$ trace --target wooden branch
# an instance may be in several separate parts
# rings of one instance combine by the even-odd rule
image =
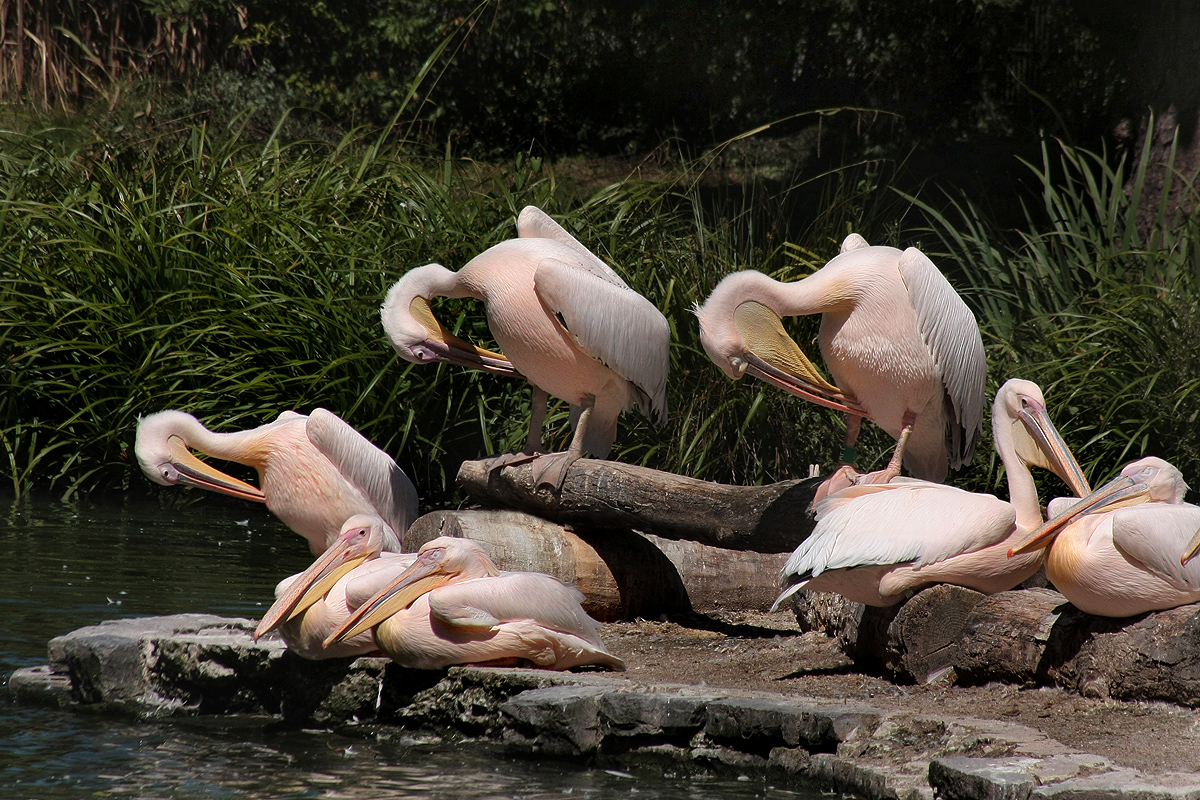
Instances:
[[[618,462],[581,459],[570,468],[560,493],[549,487],[534,488],[531,465],[525,464],[492,469],[490,460],[464,462],[458,473],[458,482],[475,501],[517,509],[582,530],[613,528],[634,529],[668,539],[685,539],[720,548],[768,553],[792,552],[809,534],[815,522],[808,510],[821,479],[794,480],[758,487],[733,486],[708,482]]]

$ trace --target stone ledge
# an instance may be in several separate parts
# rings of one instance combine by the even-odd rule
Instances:
[[[1098,756],[1077,752],[1033,729],[1011,722],[923,714],[825,702],[819,699],[671,684],[637,684],[620,675],[598,672],[555,673],[537,670],[460,667],[441,672],[406,670],[378,657],[311,662],[295,657],[271,636],[253,643],[251,621],[198,615],[114,621],[73,632],[50,642],[50,665],[17,670],[8,681],[9,694],[16,702],[106,707],[150,717],[196,714],[251,714],[304,725],[389,724],[446,737],[489,739],[528,753],[610,760],[662,757],[735,770],[769,770],[872,800],[969,800],[1124,798],[1135,800],[1200,800],[1200,777],[1175,773],[1151,776],[1117,766]]]

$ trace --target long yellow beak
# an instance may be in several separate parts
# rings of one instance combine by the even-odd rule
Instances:
[[[1130,477],[1118,476],[1081,499],[1065,511],[1042,525],[1030,534],[1025,541],[1009,551],[1009,556],[1026,553],[1049,546],[1057,535],[1069,524],[1085,515],[1113,510],[1146,502],[1149,498],[1148,487],[1143,483],[1135,483]]]
[[[747,365],[747,372],[791,394],[826,407],[861,416],[867,416],[853,398],[825,379],[783,327],[781,319],[771,309],[755,301],[746,301],[734,310],[734,323],[748,349],[743,355]]]
[[[1181,565],[1186,566],[1200,551],[1200,530],[1197,530],[1185,548],[1181,558]]]
[[[410,305],[410,312],[413,318],[425,328],[429,335],[424,345],[441,360],[458,365],[511,376],[521,375],[503,354],[477,347],[453,334],[434,316],[428,300],[417,295]]]
[[[1075,496],[1083,497],[1091,493],[1090,485],[1082,469],[1071,451],[1053,424],[1044,408],[1032,411],[1022,410],[1019,415],[1025,428],[1035,440],[1039,449],[1046,458],[1044,462],[1037,465],[1055,472],[1065,482]]]
[[[196,457],[179,436],[171,436],[168,441],[172,464],[180,476],[180,482],[203,489],[256,502],[266,502],[266,497],[260,489],[222,472]]]
[[[370,558],[373,554],[363,551],[353,552],[347,543],[339,540],[316,560],[306,571],[293,581],[284,594],[280,596],[263,617],[253,635],[255,641],[285,622],[302,613],[327,594],[340,578]]]
[[[363,631],[376,626],[399,611],[409,606],[421,596],[445,584],[452,576],[438,571],[438,566],[419,558],[390,584],[357,609],[343,625],[324,640],[325,647],[352,637]]]

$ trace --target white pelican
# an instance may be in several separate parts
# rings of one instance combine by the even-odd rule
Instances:
[[[871,247],[855,233],[844,241],[840,254],[807,278],[783,284],[755,271],[736,272],[723,279],[697,313],[703,346],[710,357],[733,381],[748,373],[796,395],[849,414],[843,464],[852,464],[862,416],[866,416],[899,441],[888,468],[864,480],[883,483],[899,474],[901,462],[919,479],[943,481],[949,467],[969,465],[982,424],[986,362],[981,337],[973,314],[929,259],[915,248]],[[820,351],[838,386],[826,383],[781,325],[780,317],[822,313],[819,335]],[[853,470],[843,467],[838,485],[849,483]]]
[[[859,603],[885,607],[901,601],[907,591],[933,583],[954,583],[989,594],[1010,589],[1035,573],[1042,561],[1038,553],[1013,560],[1006,556],[1010,547],[1043,521],[1030,465],[1052,470],[1081,496],[1089,491],[1085,476],[1051,422],[1038,385],[1014,378],[999,389],[994,402],[992,423],[996,448],[1004,465],[1009,485],[1010,501],[930,482],[899,478],[888,484],[853,486],[829,496],[815,507],[819,524],[786,563],[782,577],[785,587],[774,607],[799,590],[837,592]]]
[[[510,664],[527,662],[537,667],[560,670],[582,665],[602,665],[623,671],[625,663],[608,652],[598,634],[596,623],[581,609],[582,593],[548,575],[531,572],[500,572],[478,544],[466,539],[443,537],[427,542],[418,552],[416,562],[389,586],[359,608],[347,623],[326,641],[330,644],[374,627],[376,640],[381,650],[400,665],[422,669],[438,669],[457,664]]]
[[[208,429],[190,414],[173,410],[156,413],[139,419],[134,452],[145,475],[161,485],[185,484],[262,503],[294,531],[306,539],[314,555],[322,554],[337,537],[343,522],[357,513],[374,514],[386,520],[391,530],[403,533],[417,515],[417,490],[395,461],[331,411],[317,408],[309,416],[286,410],[273,422],[241,432],[216,433]],[[192,455],[191,448],[210,456],[251,466],[258,471],[259,489],[223,473]],[[389,543],[384,549],[400,551],[399,540]]]
[[[373,635],[368,630],[325,648],[323,642],[328,636],[342,626],[359,606],[389,584],[415,561],[415,555],[384,551],[387,544],[399,541],[396,534],[379,516],[355,515],[346,521],[337,540],[303,573],[285,579],[275,588],[276,601],[264,615],[253,635],[255,640],[278,628],[289,648],[304,658],[317,659],[363,655],[378,651]]]
[[[517,222],[518,238],[500,243],[472,259],[456,273],[434,263],[408,271],[389,291],[381,312],[385,332],[400,357],[412,362],[446,361],[496,372],[521,372],[533,386],[532,412],[525,455],[533,459],[536,481],[561,486],[570,465],[586,451],[605,459],[615,438],[619,413],[636,405],[651,419],[661,424],[667,418],[666,383],[669,364],[669,324],[651,302],[629,288],[613,270],[536,207],[524,208]],[[428,301],[437,296],[478,299],[485,303],[489,328],[505,355],[477,349],[450,334],[433,316]],[[549,394],[570,402],[575,433],[567,452],[538,457]]]
[[[1051,506],[1051,519],[1012,550],[1015,556],[1048,548],[1045,565],[1050,583],[1083,612],[1110,617],[1125,617],[1200,601],[1200,563],[1187,564],[1189,541],[1200,529],[1200,507],[1182,502],[1187,489],[1179,470],[1161,458],[1149,457],[1127,464],[1119,476],[1081,500],[1057,499]]]

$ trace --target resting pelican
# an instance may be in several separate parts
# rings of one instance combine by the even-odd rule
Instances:
[[[357,513],[377,514],[386,520],[391,530],[403,532],[418,514],[416,488],[391,457],[376,447],[336,414],[318,407],[309,416],[284,410],[275,421],[247,431],[221,433],[210,431],[192,415],[172,409],[140,418],[134,448],[142,470],[152,481],[164,485],[185,484],[257,502],[265,502],[269,510],[307,540],[314,555],[322,554],[337,537],[343,522]],[[193,456],[189,447],[214,457],[254,467],[258,473],[260,489],[231,477]],[[389,543],[384,549],[400,551],[399,540]]]
[[[1148,457],[1127,465],[1119,476],[1080,501],[1059,499],[1051,504],[1051,519],[1012,550],[1015,557],[1047,548],[1046,573],[1053,586],[1078,608],[1087,613],[1111,617],[1124,617],[1200,601],[1200,563],[1186,564],[1188,542],[1200,528],[1200,507],[1182,502],[1187,487],[1178,469],[1160,458]]]
[[[474,258],[455,273],[436,263],[410,270],[389,291],[380,315],[387,335],[400,357],[412,362],[444,361],[511,375],[517,369],[533,385],[532,412],[525,453],[533,461],[536,480],[561,487],[569,466],[586,450],[598,458],[606,458],[615,439],[619,413],[636,405],[654,422],[665,422],[670,330],[666,319],[650,302],[627,286],[609,267],[540,210],[529,205],[517,220],[518,238],[499,243]],[[485,303],[489,328],[506,355],[475,348],[450,334],[433,316],[428,301],[436,296],[479,299]],[[549,394],[572,403],[573,440],[565,453],[538,456]]]
[[[1085,476],[1050,420],[1040,388],[1029,381],[1011,379],[998,390],[994,403],[992,423],[996,449],[1006,469],[1011,502],[931,482],[900,478],[888,484],[851,486],[826,498],[815,507],[819,523],[786,563],[782,577],[785,587],[772,609],[799,590],[835,592],[866,605],[885,606],[900,602],[907,591],[938,582],[958,584],[987,594],[1011,589],[1037,571],[1041,561],[1040,552],[1016,560],[1006,557],[1010,547],[1043,521],[1030,465],[1052,470],[1081,496],[1089,492]]]
[[[581,609],[582,593],[548,575],[532,572],[500,572],[478,544],[466,539],[440,537],[421,546],[414,564],[386,588],[361,606],[342,628],[325,641],[330,644],[374,627],[377,644],[391,659],[404,666],[422,669],[438,669],[457,664],[510,664],[528,662],[540,668],[563,669],[594,663],[623,671],[624,663],[607,651],[597,632],[596,623]]]
[[[888,467],[865,481],[884,483],[899,474],[902,461],[916,478],[942,482],[949,467],[969,465],[982,424],[986,362],[980,334],[973,314],[929,259],[915,248],[871,247],[855,233],[843,242],[840,254],[810,276],[793,283],[781,283],[755,271],[738,272],[724,278],[697,312],[703,345],[710,358],[734,381],[747,372],[795,395],[849,414],[842,463],[851,465],[863,415],[869,418],[899,442]],[[826,383],[782,326],[780,317],[822,313],[819,335],[820,351],[838,386]],[[839,485],[846,485],[854,471],[843,467]]]
[[[415,555],[384,551],[385,546],[399,540],[394,531],[380,517],[360,514],[346,520],[336,541],[304,572],[282,580],[275,589],[276,601],[262,618],[253,635],[255,640],[278,628],[289,648],[304,658],[315,659],[362,655],[378,651],[373,634],[366,631],[325,648],[323,642],[330,634],[340,628],[358,607],[394,580],[415,561]]]

